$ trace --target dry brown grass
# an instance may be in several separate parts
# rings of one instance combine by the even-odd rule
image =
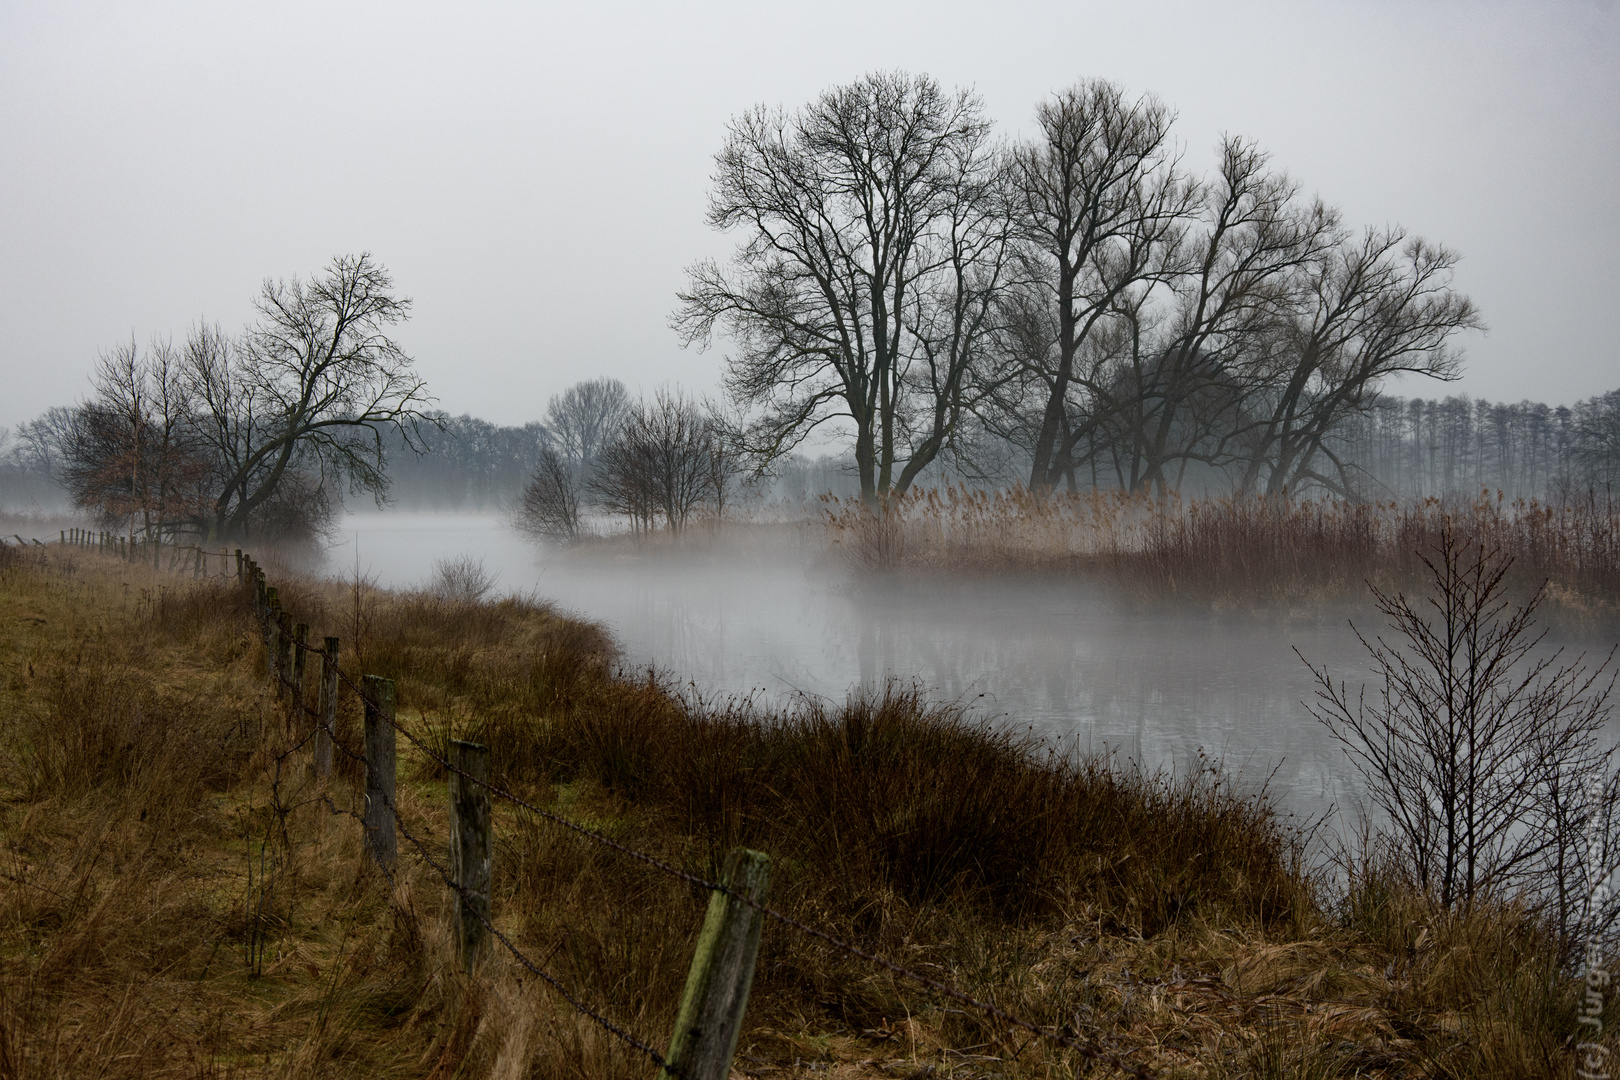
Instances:
[[[705,874],[737,842],[764,848],[775,860],[774,904],[1042,1023],[1097,1038],[1167,1076],[1568,1076],[1575,991],[1550,968],[1538,931],[1508,909],[1445,919],[1390,878],[1367,872],[1341,904],[1328,904],[1299,863],[1299,845],[1263,801],[1239,796],[1215,769],[1184,777],[1146,776],[1111,761],[1061,758],[899,689],[837,709],[808,706],[787,716],[681,700],[651,681],[615,677],[610,642],[596,629],[529,602],[464,603],[278,577],[287,610],[344,643],[346,669],[395,678],[403,723],[432,743],[453,735],[490,743],[501,782],[643,849]],[[269,696],[250,617],[229,582],[191,583],[77,551],[0,569],[0,781],[4,786],[0,892],[0,1076],[650,1077],[652,1071],[501,955],[469,982],[450,961],[445,891],[405,842],[395,891],[362,860],[357,824],[325,809],[295,722]],[[495,921],[575,992],[660,1046],[666,1039],[705,899],[632,861],[504,806],[497,811]],[[767,931],[737,1068],[748,1075],[1068,1077],[1082,1071],[1075,1056],[1005,1030],[776,926]],[[400,817],[432,846],[445,844],[445,792],[431,761],[401,743]],[[354,806],[354,774],[341,771],[326,790],[342,807]],[[354,701],[344,700],[344,738],[354,737]]]
[[[1550,578],[1552,606],[1575,616],[1613,616],[1620,589],[1620,505],[1597,493],[1542,503],[1482,492],[1477,499],[1376,503],[1276,498],[1158,498],[1105,490],[1037,499],[1021,488],[998,492],[951,488],[913,493],[875,512],[856,500],[825,499],[822,508],[834,542],[860,570],[1010,570],[1090,574],[1140,597],[1203,600],[1227,607],[1301,605],[1364,595],[1366,582],[1398,588],[1422,576],[1416,552],[1431,549],[1445,520],[1514,558],[1516,579],[1530,586]]]

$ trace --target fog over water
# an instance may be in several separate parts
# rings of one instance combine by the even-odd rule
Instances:
[[[328,573],[352,574],[357,543],[360,569],[387,587],[427,584],[438,558],[473,554],[499,575],[497,592],[532,592],[611,629],[629,666],[652,666],[708,696],[752,693],[774,703],[809,693],[841,702],[851,689],[894,678],[918,682],[937,699],[961,701],[989,721],[1008,722],[1087,749],[1114,748],[1151,766],[1195,766],[1200,750],[1220,758],[1250,786],[1268,780],[1284,806],[1305,816],[1356,804],[1356,791],[1340,750],[1329,742],[1301,703],[1313,695],[1312,679],[1293,647],[1356,685],[1369,669],[1343,613],[1295,619],[1127,613],[1085,583],[1047,578],[928,579],[859,584],[837,563],[792,551],[780,558],[591,556],[540,547],[515,534],[495,515],[388,513],[351,516],[330,556]],[[1377,616],[1358,613],[1358,624],[1375,629]]]

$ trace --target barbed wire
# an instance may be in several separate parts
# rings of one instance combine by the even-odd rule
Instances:
[[[425,847],[401,822],[396,810],[394,816],[396,829],[415,846],[422,858],[441,878],[449,889],[466,902],[461,909],[465,913],[470,912],[512,955],[524,967],[543,980],[571,1005],[607,1031],[647,1056],[662,1069],[670,1068],[663,1056],[653,1047],[573,996],[562,983],[545,971],[524,954],[471,902],[474,898],[470,892],[454,880],[447,870],[430,855]]]
[[[725,894],[754,909],[762,915],[844,953],[923,986],[998,1021],[1075,1052],[1093,1062],[1108,1065],[1141,1080],[1158,1080],[1155,1074],[1140,1065],[1126,1061],[1116,1053],[1034,1023],[935,978],[870,951],[761,902],[720,882],[713,881],[622,843],[598,831],[536,805],[496,785],[464,771],[432,749],[412,731],[378,708],[359,685],[339,667],[336,676],[366,705],[378,711],[397,732],[440,767],[537,816],[700,889]],[[576,1003],[562,988],[528,961],[480,914],[479,919],[522,961],[584,1012],[589,1009]],[[460,888],[429,858],[417,840],[407,835],[453,890]],[[291,646],[325,657],[327,652],[290,638]],[[352,757],[365,758],[350,751],[330,732],[331,742]],[[663,1064],[656,1051],[639,1042],[633,1043]],[[610,1022],[590,1014],[606,1027]],[[405,833],[395,813],[396,827]]]
[[[520,965],[545,982],[575,1009],[589,1018],[609,1033],[650,1058],[657,1066],[680,1076],[679,1070],[673,1069],[655,1048],[576,997],[556,978],[525,954],[471,902],[461,909],[472,914]],[[378,793],[393,816],[395,829],[413,845],[422,859],[436,872],[450,890],[464,900],[472,900],[471,895],[429,852],[421,840],[404,825],[396,804],[383,793]],[[368,828],[363,816],[352,810],[338,808],[325,792],[320,797],[333,815],[347,815],[359,822],[363,830]],[[349,757],[369,767],[370,761],[333,738],[334,745]],[[388,881],[391,889],[398,892],[394,875],[381,859],[373,859]]]

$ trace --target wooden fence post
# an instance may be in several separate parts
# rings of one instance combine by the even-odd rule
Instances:
[[[278,672],[276,666],[278,650],[279,624],[279,601],[274,587],[267,587],[265,591],[266,597],[264,608],[263,628],[265,638],[268,676],[273,689],[277,686]]]
[[[321,683],[318,694],[317,722],[320,726],[315,739],[315,763],[317,776],[323,779],[329,777],[332,769],[335,732],[336,703],[338,687],[338,661],[339,639],[335,637],[325,637],[325,650],[321,655]]]
[[[305,707],[304,680],[309,626],[304,623],[298,623],[293,626],[291,658],[291,692],[295,718],[294,722],[295,730],[303,730],[305,725],[304,705]]]
[[[277,697],[284,697],[290,692],[291,650],[292,627],[290,617],[285,610],[281,609],[278,603],[275,613],[277,628],[277,644],[275,668]]]
[[[364,676],[363,683],[365,693],[364,732],[366,767],[364,825],[368,850],[379,865],[390,869],[397,859],[397,841],[395,827],[395,782],[396,736],[394,725],[395,689],[393,681],[375,676]]]
[[[478,961],[488,948],[488,922],[491,917],[490,894],[492,866],[492,807],[488,784],[491,758],[487,746],[453,739],[449,744],[451,769],[448,786],[452,813],[450,871],[458,892],[454,909],[453,930],[463,971],[471,976]]]
[[[672,1035],[663,1076],[696,1080],[727,1080],[754,974],[763,916],[758,909],[727,893],[712,892]],[[728,854],[720,883],[755,902],[763,902],[769,884],[770,860],[764,853],[738,848]]]
[[[237,571],[239,587],[245,585],[245,576],[243,558],[243,554],[241,549],[234,549]]]

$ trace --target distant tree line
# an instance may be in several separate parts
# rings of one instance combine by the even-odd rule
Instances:
[[[847,454],[786,454],[773,461],[767,482],[749,482],[753,463],[744,460],[735,423],[675,392],[638,405],[618,380],[602,378],[580,382],[552,399],[544,421],[505,427],[475,418],[426,411],[410,442],[390,428],[381,433],[390,501],[403,507],[466,511],[518,506],[526,529],[563,540],[579,535],[595,513],[620,516],[631,530],[642,531],[709,512],[718,514],[742,498],[770,494],[798,502],[824,493],[859,494],[858,478]],[[1425,497],[1499,489],[1510,497],[1540,497],[1620,483],[1620,390],[1568,405],[1494,402],[1462,396],[1428,399],[1381,394],[1332,433],[1331,448],[1345,466],[1351,497],[1367,499]],[[54,507],[69,497],[69,447],[85,447],[83,410],[58,407],[0,437],[0,500],[12,507]],[[1029,459],[1006,443],[978,448],[978,461],[993,467],[969,476],[940,461],[920,473],[919,484],[1024,482]],[[1230,476],[1204,468],[1191,476],[1198,489],[1229,490]],[[1084,486],[1127,486],[1109,469],[1086,469],[1080,476]],[[329,513],[330,502],[318,495],[316,505]],[[272,527],[275,520],[261,512],[260,525]],[[171,520],[170,532],[188,523]]]
[[[454,417],[440,412],[427,414],[435,423],[421,426],[409,445],[400,433],[390,432],[384,438],[389,465],[389,500],[402,508],[480,511],[504,507],[516,497],[534,474],[550,435],[545,425],[535,420],[520,426],[502,426],[467,415]]]
[[[1334,435],[1336,452],[1349,464],[1353,490],[1367,497],[1413,497],[1493,489],[1512,497],[1545,497],[1563,490],[1608,489],[1620,480],[1620,391],[1613,391],[1566,407],[1530,402],[1510,404],[1458,396],[1437,400],[1381,396],[1346,421]]]
[[[870,500],[904,492],[941,458],[964,475],[992,475],[1017,460],[1033,492],[1107,482],[1134,490],[1180,488],[1194,475],[1217,474],[1239,492],[1354,491],[1359,477],[1339,453],[1345,428],[1364,419],[1391,375],[1458,376],[1456,337],[1482,324],[1471,302],[1452,288],[1455,253],[1397,228],[1352,229],[1245,139],[1225,136],[1207,176],[1186,167],[1174,139],[1172,111],[1149,94],[1133,99],[1108,81],[1086,80],[1038,106],[1036,135],[1007,147],[996,142],[979,98],[921,77],[884,73],[830,90],[796,112],[757,108],[732,121],[718,155],[707,220],[741,239],[729,262],[699,261],[681,293],[674,323],[688,345],[728,339],[725,386],[744,413],[743,448],[768,463],[827,428],[848,435],[862,494]]]

